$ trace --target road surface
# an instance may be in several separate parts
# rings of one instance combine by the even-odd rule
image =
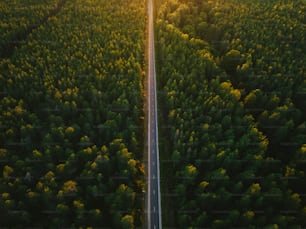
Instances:
[[[148,200],[148,209],[147,213],[148,221],[148,229],[162,229],[161,216],[160,184],[159,163],[158,138],[157,106],[156,91],[155,63],[154,42],[153,12],[153,5],[152,0],[148,0],[148,54],[148,196],[147,194]]]

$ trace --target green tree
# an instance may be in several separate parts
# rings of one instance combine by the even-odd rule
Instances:
[[[235,74],[237,70],[237,66],[241,65],[244,61],[240,52],[240,51],[232,49],[233,50],[228,51],[223,58],[221,62],[221,67],[225,70],[227,74],[233,75]]]

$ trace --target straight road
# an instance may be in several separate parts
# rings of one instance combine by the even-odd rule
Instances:
[[[148,220],[148,229],[162,229],[161,216],[160,184],[159,163],[158,136],[157,108],[156,87],[155,60],[154,45],[154,37],[153,14],[153,5],[152,0],[148,0],[148,55],[148,196],[148,210],[147,214]]]

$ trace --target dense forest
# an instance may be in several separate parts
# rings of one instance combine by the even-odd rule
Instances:
[[[16,46],[22,44],[24,39],[29,32],[43,23],[52,15],[58,12],[58,11],[62,6],[65,0],[49,0],[41,1],[31,0],[26,2],[18,0],[14,1],[4,0],[0,2],[0,13],[1,11],[0,20],[1,20],[0,29],[1,38],[0,45],[0,57],[8,57],[12,53],[12,49]]]
[[[306,6],[305,1],[273,0],[214,0],[159,0],[156,15],[157,76],[159,92],[160,129],[161,179],[164,227],[187,228],[299,228],[306,226],[306,163],[306,109],[305,97],[306,91],[306,41]]]
[[[163,227],[174,228],[301,228],[306,226],[306,43],[306,0],[154,0],[157,7],[155,26],[160,147]],[[145,76],[146,4],[145,0],[28,0],[1,0],[0,6],[0,227],[17,228],[74,228],[78,227],[109,228],[138,228],[145,225],[144,194],[146,186],[144,162],[144,80]]]
[[[143,90],[146,17],[146,3],[142,0],[88,0],[84,1],[78,0],[68,1],[58,0],[12,1],[2,0],[0,4],[1,57],[0,64],[0,168],[1,172],[0,189],[0,226],[14,228],[63,228],[86,227],[131,228],[142,226],[144,220],[143,201],[145,186],[145,171],[143,161],[143,115]]]

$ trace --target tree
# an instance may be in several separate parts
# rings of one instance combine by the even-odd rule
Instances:
[[[121,218],[121,222],[122,228],[135,228],[134,223],[134,217],[131,215],[125,214],[127,215],[125,215]]]
[[[227,74],[232,75],[236,74],[237,66],[242,64],[244,61],[240,53],[240,51],[233,49],[229,51],[228,51],[223,58],[221,62],[221,67],[225,70]]]

